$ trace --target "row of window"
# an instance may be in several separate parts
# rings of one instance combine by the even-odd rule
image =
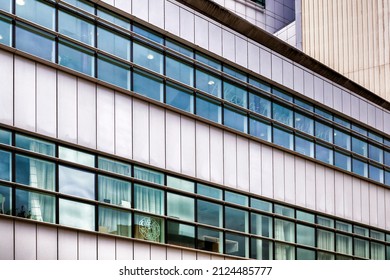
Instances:
[[[184,57],[194,58],[194,52],[190,49],[136,25],[131,26],[129,21],[115,16],[102,9],[96,9],[97,16],[118,26],[116,31],[103,24],[96,25],[90,18],[64,8],[59,9],[58,18],[58,27],[55,27],[55,4],[47,1],[29,0],[22,5],[16,1],[15,10],[16,15],[64,35],[85,45],[84,47],[62,37],[57,40],[55,35],[19,22],[15,22],[15,40],[14,44],[16,48],[102,80],[189,112],[278,145],[381,183],[390,185],[390,171],[384,166],[390,166],[390,151],[382,144],[389,145],[389,140],[299,99],[216,61],[201,54],[196,54],[197,63],[195,69],[192,61]],[[0,17],[0,31],[8,35],[0,39],[6,44],[11,45],[12,21],[4,17]],[[84,1],[69,1],[69,3],[90,13],[95,13],[94,6]],[[117,31],[122,28],[141,35],[150,41],[130,39],[130,35]],[[164,51],[162,46],[164,42],[167,47],[181,54],[181,58],[176,54]],[[98,55],[86,45],[95,46],[100,50]],[[47,17],[37,16],[47,12]],[[249,87],[239,83],[249,83]],[[169,78],[166,82],[163,75]],[[130,60],[136,65],[130,65]],[[228,102],[221,102],[221,98]],[[224,73],[222,78],[221,69]]]
[[[274,203],[258,198],[168,175],[161,172],[99,156],[23,135],[0,130],[0,181],[0,212],[4,214],[88,230],[205,250],[248,258],[269,259],[311,259],[360,258],[385,259],[390,257],[390,235],[382,231],[368,228]],[[17,184],[6,183],[11,181]]]

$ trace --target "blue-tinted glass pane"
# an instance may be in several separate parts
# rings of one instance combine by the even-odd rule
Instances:
[[[386,185],[390,185],[390,170],[385,170],[385,183]]]
[[[181,44],[170,40],[166,40],[166,45],[167,47],[180,53],[191,58],[193,58],[193,53],[192,49],[185,46]]]
[[[16,24],[16,40],[15,44],[16,48],[20,50],[49,61],[54,61],[55,55],[55,47],[54,36],[34,28],[28,26],[23,24]]]
[[[112,13],[108,11],[101,8],[98,8],[97,13],[98,17],[99,17],[116,25],[125,29],[129,30],[130,28],[130,24],[129,20],[126,19]]]
[[[12,136],[11,132],[4,130],[0,129],[0,143],[3,144],[10,145],[11,143],[11,134]]]
[[[351,127],[351,123],[348,121],[340,117],[334,116],[334,122],[335,122],[347,128],[350,128]]]
[[[271,212],[272,212],[272,203],[265,201],[259,199],[251,198],[251,208],[257,209],[262,211]]]
[[[332,149],[322,145],[316,144],[316,159],[317,159],[324,162],[329,164],[333,164],[333,151]]]
[[[229,191],[225,191],[225,201],[228,202],[241,205],[244,206],[248,206],[248,198],[247,196],[236,193],[230,192]]]
[[[357,132],[365,136],[367,136],[367,129],[364,128],[355,124],[352,124],[352,130]]]
[[[112,204],[127,208],[131,208],[131,184],[125,181],[99,175],[98,180],[98,197],[99,201],[106,203]]]
[[[292,127],[293,125],[293,112],[290,108],[274,103],[273,106],[273,119],[277,121]]]
[[[352,172],[353,172],[359,175],[366,177],[368,177],[368,165],[367,163],[360,160],[354,158],[352,161]]]
[[[63,1],[68,3],[78,8],[86,11],[92,14],[94,13],[94,9],[93,4],[86,2],[88,1],[78,0],[63,0]]]
[[[295,128],[301,131],[309,134],[312,135],[314,134],[314,122],[312,118],[303,114],[296,112],[295,115]]]
[[[112,160],[100,157],[99,158],[98,163],[98,167],[103,170],[115,173],[126,176],[131,176],[131,165],[117,161]]]
[[[383,138],[382,136],[375,133],[371,131],[368,132],[368,137],[380,143],[383,143]]]
[[[170,57],[166,57],[166,75],[171,78],[187,85],[192,86],[193,86],[194,82],[194,71],[192,66],[188,64],[172,58]]]
[[[95,206],[83,203],[73,201],[64,199],[59,199],[59,224],[72,227],[74,228],[78,228],[93,231],[95,230]]]
[[[302,137],[296,136],[295,139],[295,151],[302,154],[310,157],[314,157],[314,142]]]
[[[296,212],[296,218],[299,220],[304,221],[310,223],[314,223],[315,221],[315,215],[313,214],[298,210]]]
[[[269,99],[253,93],[250,93],[249,96],[249,109],[257,113],[270,118],[271,116],[271,102]]]
[[[351,157],[345,154],[339,152],[335,152],[335,166],[336,166],[348,171],[351,171]]]
[[[163,102],[163,80],[155,76],[136,70],[133,73],[133,91],[143,95],[161,102]]]
[[[271,92],[271,86],[265,82],[264,82],[252,77],[250,77],[249,80],[249,84],[250,84],[262,90],[267,92]]]
[[[49,29],[54,29],[54,18],[55,11],[54,6],[48,4],[43,1],[37,0],[24,0],[24,5],[20,5],[16,0],[15,11],[16,9],[16,15],[22,18],[26,19],[35,23],[43,26]]]
[[[295,104],[303,108],[312,112],[314,111],[313,105],[307,102],[297,98],[295,98],[294,101]]]
[[[246,77],[245,73],[242,72],[227,66],[224,66],[223,68],[223,72],[224,72],[240,80],[245,82],[247,81],[247,77]]]
[[[225,228],[238,231],[244,232],[248,232],[248,212],[246,211],[230,207],[225,207]]]
[[[229,109],[225,107],[224,110],[224,124],[232,128],[246,133],[247,131],[247,116],[235,110],[231,109]]]
[[[390,139],[386,138],[384,140],[384,144],[389,147],[390,147]]]
[[[103,28],[99,27],[97,32],[98,36],[97,38],[98,42],[98,48],[109,53],[119,57],[126,60],[130,60],[130,39],[120,35],[110,30]]]
[[[370,144],[369,147],[369,158],[376,161],[380,163],[383,163],[383,149],[377,146]]]
[[[276,204],[274,206],[274,212],[277,214],[282,215],[288,217],[294,218],[295,217],[294,210],[293,208],[288,207]]]
[[[9,12],[11,11],[12,0],[3,0],[1,1],[0,2],[0,10],[3,10]]]
[[[161,74],[163,73],[163,57],[162,53],[149,47],[147,47],[138,43],[134,42],[133,45],[133,61],[137,64],[144,67]]]
[[[222,206],[218,204],[205,201],[201,200],[197,200],[197,221],[200,223],[218,227],[222,227],[222,216],[223,218]]]
[[[126,89],[130,89],[130,66],[119,62],[104,56],[98,56],[98,73],[97,75],[99,79],[117,86]]]
[[[388,166],[390,166],[390,151],[384,151],[384,164]]]
[[[5,186],[1,186],[0,184],[0,214],[4,214],[9,215],[13,212],[11,210],[12,208],[12,195],[11,188]],[[1,175],[1,171],[0,173]]]
[[[59,166],[59,191],[62,193],[85,198],[90,199],[95,199],[95,174],[88,172],[83,171],[76,169],[63,166]]]
[[[94,34],[95,34],[94,30],[95,28],[93,24],[87,21],[82,18],[72,14],[64,12],[60,10],[59,12],[58,19],[59,24],[58,29],[59,33],[70,37],[74,39],[82,42],[91,46],[94,46]]]
[[[333,120],[333,115],[329,112],[323,109],[321,109],[317,107],[315,107],[315,113],[327,119],[332,120]]]
[[[207,56],[202,54],[196,53],[196,60],[201,62],[209,66],[218,70],[221,70],[221,63],[218,61],[211,58]]]
[[[367,146],[367,142],[358,138],[354,137],[352,137],[352,151],[361,155],[365,157],[367,157],[368,152],[366,151],[368,150]]]
[[[277,127],[273,127],[273,143],[275,143],[275,144],[291,150],[293,150],[293,135],[291,132],[281,129]]]
[[[334,131],[334,144],[345,149],[350,150],[351,148],[351,137],[349,134],[336,129]]]
[[[219,77],[208,72],[197,69],[196,72],[196,88],[203,91],[215,96],[220,97],[221,97],[222,85],[221,79]]]
[[[163,44],[163,38],[157,33],[151,30],[144,27],[139,27],[141,26],[134,25],[133,27],[133,31],[138,34],[148,39],[156,42],[160,44]]]
[[[224,99],[228,101],[243,107],[246,108],[247,106],[247,93],[246,89],[237,85],[225,81],[224,84]]]
[[[58,61],[60,65],[67,67],[79,72],[86,74],[90,76],[94,76],[94,61],[93,52],[87,49],[69,42],[64,41],[60,41],[58,48]]]
[[[160,185],[164,184],[164,174],[160,172],[155,171],[148,169],[136,166],[134,168],[134,178],[136,178],[142,180],[151,182],[156,184],[160,184]]]
[[[99,206],[99,232],[112,234],[127,237],[131,237],[131,213],[106,207]]]
[[[56,211],[55,204],[55,197],[53,196],[20,190],[16,189],[15,206],[16,216],[29,219],[51,223],[55,223],[55,215]]]
[[[164,214],[164,209],[165,205],[164,200],[164,191],[136,184],[134,186],[134,208],[142,211],[160,215]]]
[[[223,190],[212,187],[197,183],[197,192],[198,194],[206,196],[217,199],[222,199],[222,191]]]
[[[15,139],[15,146],[24,149],[43,154],[50,156],[55,156],[55,145],[49,142],[44,141],[29,137],[18,134],[16,134]]]
[[[315,136],[321,139],[330,143],[333,143],[333,131],[332,127],[324,123],[316,121],[315,124]]]
[[[264,122],[257,119],[251,118],[250,119],[250,134],[258,138],[271,142],[271,127],[270,123]]]
[[[95,156],[92,154],[87,153],[72,149],[61,146],[59,148],[59,158],[62,159],[79,164],[85,165],[91,167],[95,167]]]
[[[277,96],[287,101],[291,102],[293,101],[293,97],[289,94],[284,92],[281,90],[277,88],[273,87],[272,89],[272,93],[276,96]]]
[[[180,109],[188,112],[193,113],[194,96],[192,92],[182,87],[177,86],[173,84],[168,84],[166,87],[166,103]]]
[[[369,165],[369,178],[381,183],[385,182],[384,181],[384,170],[381,168],[373,165]]]
[[[195,247],[195,227],[190,225],[183,224],[176,222],[172,221],[168,221],[167,226],[167,238],[166,242],[169,244],[177,245],[179,246],[193,248]]]
[[[310,227],[298,224],[297,227],[297,243],[303,245],[315,247],[315,229],[312,227]]]
[[[199,96],[197,96],[196,101],[196,114],[202,117],[218,123],[221,123],[221,108],[220,104],[216,102],[206,98],[203,98]]]
[[[0,151],[0,179],[3,180],[10,181],[11,179],[11,153],[1,150]]]
[[[5,44],[3,45],[11,46],[11,40],[12,36],[11,35],[12,29],[11,20],[7,18],[0,15],[0,44]]]

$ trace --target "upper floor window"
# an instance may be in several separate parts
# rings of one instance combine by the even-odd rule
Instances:
[[[250,0],[253,2],[263,7],[265,7],[265,0]]]

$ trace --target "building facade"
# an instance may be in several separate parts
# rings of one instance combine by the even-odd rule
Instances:
[[[42,0],[7,0],[0,3],[0,233],[0,259],[7,259],[315,259],[390,259],[390,106],[388,102],[277,38],[258,26],[261,18],[280,10],[280,1],[249,1],[161,0],[50,1]],[[246,6],[246,16],[260,20],[252,22],[237,14],[237,7]],[[292,16],[287,12],[279,18],[289,18],[283,24],[288,25]],[[290,0],[282,5],[288,11]]]

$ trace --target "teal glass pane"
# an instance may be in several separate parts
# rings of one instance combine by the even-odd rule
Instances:
[[[96,174],[76,169],[63,166],[59,166],[59,192],[70,195],[90,199],[95,199],[95,175]]]
[[[224,66],[223,68],[223,72],[224,72],[231,76],[235,77],[235,78],[240,80],[244,82],[247,82],[247,78],[246,74],[236,69],[230,68],[232,67]]]
[[[183,224],[176,222],[172,221],[168,221],[167,224],[167,243],[170,244],[185,247],[191,248],[195,248],[195,227],[190,225]]]
[[[208,65],[208,66],[213,68],[217,70],[221,70],[222,69],[221,64],[220,62],[205,55],[204,54],[196,53],[196,60],[199,61],[204,64]]]
[[[375,239],[378,240],[385,241],[385,236],[384,232],[382,232],[374,230],[371,229],[370,232],[370,236]]]
[[[271,130],[271,124],[267,122],[259,120],[254,118],[250,118],[250,134],[258,138],[262,139],[266,141],[271,142],[272,137]]]
[[[315,113],[320,116],[329,120],[333,120],[333,116],[332,113],[329,112],[323,109],[316,107],[315,108]]]
[[[272,203],[263,200],[252,198],[250,199],[251,207],[252,208],[259,210],[268,212],[272,212]]]
[[[366,228],[354,225],[353,227],[353,231],[354,233],[362,236],[369,237],[369,232],[368,228]]]
[[[74,39],[94,47],[95,41],[95,28],[92,22],[90,22],[80,17],[70,13],[64,12],[60,10],[58,14],[58,31],[62,34]]]
[[[54,196],[41,194],[34,192],[32,192],[16,189],[15,196],[15,213],[17,217],[25,218],[43,222],[55,223],[55,212],[56,214],[55,198]]]
[[[16,15],[27,20],[50,29],[54,30],[55,26],[55,10],[53,5],[51,5],[44,1],[36,0],[23,0],[24,5],[20,5],[17,0],[16,2],[15,9]]]
[[[98,167],[103,170],[130,177],[131,175],[131,165],[117,161],[116,161],[101,157],[99,157],[98,162]]]
[[[245,236],[237,234],[230,233],[226,233],[225,236],[225,253],[229,255],[232,255],[241,257],[248,258],[249,254],[249,238]]]
[[[297,220],[306,221],[304,222],[313,223],[315,222],[315,215],[310,213],[298,210],[296,210],[296,216]]]
[[[229,229],[243,232],[247,233],[249,229],[249,222],[248,220],[249,216],[247,211],[242,210],[235,208],[225,206],[225,218],[224,216],[225,222],[225,228]]]
[[[167,47],[173,50],[191,58],[193,58],[194,54],[192,49],[184,45],[177,42],[172,41],[167,39],[165,43]]]
[[[175,188],[180,190],[194,193],[195,189],[195,183],[191,181],[182,179],[175,177],[171,176],[167,176],[167,180],[166,185],[169,187]]]
[[[11,179],[11,153],[1,150],[0,151],[0,180],[10,181]]]
[[[317,229],[317,247],[320,249],[331,251],[334,251],[335,249],[334,236],[335,236],[334,232],[329,231],[321,229]]]
[[[295,138],[295,151],[299,153],[310,157],[314,157],[314,143],[313,141],[303,137],[296,135]]]
[[[316,149],[315,155],[316,159],[317,159],[328,164],[334,165],[333,164],[333,152],[332,148],[318,144],[315,145]]]
[[[370,144],[369,145],[369,158],[376,161],[380,163],[383,163],[383,149],[377,146]]]
[[[136,166],[134,166],[134,178],[141,180],[148,181],[156,184],[160,184],[160,185],[164,184],[164,174],[160,172],[154,171],[149,169]]]
[[[347,128],[351,128],[351,123],[349,121],[337,116],[334,116],[334,122],[339,124]]]
[[[326,217],[318,216],[317,214],[317,224],[331,228],[334,228],[334,220]]]
[[[289,94],[277,88],[273,87],[272,89],[272,93],[276,96],[277,96],[289,102],[293,102],[293,97]]]
[[[360,258],[363,258],[368,259],[369,257],[369,242],[366,240],[365,240],[358,238],[354,238],[354,255]]]
[[[344,132],[337,129],[334,129],[334,144],[342,148],[349,150],[351,150],[351,136],[347,133]]]
[[[217,97],[221,97],[222,87],[222,82],[220,78],[216,75],[214,75],[208,72],[197,69],[196,72],[196,88],[212,95]]]
[[[297,260],[315,260],[316,258],[316,252],[314,250],[310,250],[301,248],[297,248]]]
[[[161,102],[163,102],[163,81],[162,79],[150,74],[138,70],[134,70],[133,75],[133,91],[145,96]]]
[[[59,148],[59,158],[68,161],[84,165],[91,167],[95,167],[95,156],[92,154],[87,153],[72,149],[61,146]]]
[[[199,94],[196,98],[196,113],[197,115],[212,121],[219,123],[221,123],[221,107],[220,103],[205,97],[201,97]]]
[[[247,131],[247,116],[244,114],[236,110],[225,107],[224,110],[224,125],[240,131],[246,133]]]
[[[330,125],[320,122],[316,121],[315,124],[315,136],[321,139],[330,143],[333,143],[333,129]]]
[[[351,171],[351,158],[350,156],[340,152],[335,151],[334,160],[334,165],[347,171]]]
[[[166,76],[167,76],[175,80],[187,85],[192,86],[194,85],[194,71],[193,67],[189,64],[185,63],[181,61],[168,56],[166,58]]]
[[[168,193],[167,196],[167,216],[174,218],[183,220],[188,221],[195,221],[195,202],[193,198],[188,197],[172,193]]]
[[[367,157],[368,153],[368,149],[367,142],[358,138],[354,137],[352,137],[352,151],[361,155],[365,157]]]
[[[72,43],[66,41],[60,40],[58,47],[58,63],[63,66],[67,67],[90,76],[94,76],[94,53],[87,49]]]
[[[288,107],[286,107],[276,103],[273,103],[273,113],[272,115],[274,120],[278,121],[279,122],[292,127],[293,125],[293,110]]]
[[[262,90],[270,93],[271,91],[271,86],[267,83],[263,81],[261,81],[253,77],[249,77],[249,84],[250,84]]]
[[[212,187],[198,183],[197,186],[197,193],[201,195],[221,200],[222,198],[222,190],[217,188]]]
[[[294,246],[280,243],[275,242],[275,260],[295,260],[295,248]]]
[[[167,84],[166,89],[166,103],[179,109],[192,113],[194,112],[194,96],[193,92],[188,90],[183,87],[177,86],[173,84]]]
[[[224,81],[226,82],[223,83],[224,89],[224,99],[235,104],[245,108],[247,108],[247,92],[245,88],[239,86],[229,82]]]
[[[0,185],[0,214],[11,215],[12,213],[12,189],[8,187]]]
[[[101,206],[99,206],[99,232],[111,234],[120,236],[131,237],[131,213],[124,211]]]
[[[352,172],[361,176],[368,177],[368,165],[366,162],[359,160],[355,158],[353,158],[352,163]]]
[[[160,44],[163,44],[164,40],[161,35],[145,27],[137,26],[139,25],[133,25],[133,32],[134,32],[148,39]]]
[[[222,227],[223,225],[223,216],[222,205],[205,201],[197,199],[197,222],[200,223],[209,225],[217,227]]]
[[[218,230],[201,227],[198,227],[197,243],[197,247],[198,249],[212,252],[221,253],[223,252],[223,232]]]
[[[112,204],[123,207],[127,208],[131,208],[131,184],[125,181],[104,176],[99,175],[98,180],[98,200],[102,202]]]
[[[246,195],[242,195],[237,193],[226,191],[225,192],[225,201],[228,202],[236,204],[243,206],[248,206],[248,202],[249,202],[248,198]]]
[[[274,206],[274,213],[277,214],[292,218],[294,218],[295,217],[294,213],[294,209],[289,207],[284,206],[276,204]]]
[[[15,145],[16,147],[42,154],[50,156],[55,156],[55,144],[53,144],[49,142],[44,141],[18,134],[16,134],[15,139]]]
[[[378,243],[374,242],[370,242],[370,259],[375,260],[386,260],[385,245]]]
[[[299,130],[308,134],[313,135],[314,133],[314,120],[310,117],[306,115],[296,112],[295,113],[295,128]]]
[[[138,239],[146,240],[163,243],[165,242],[165,227],[164,220],[161,218],[153,217],[153,216],[134,214],[134,237]]]
[[[12,2],[12,0],[4,0],[0,1],[0,10],[3,10],[7,12],[11,12]]]
[[[120,27],[125,29],[130,30],[130,21],[113,13],[112,13],[109,11],[99,7],[97,11],[97,16],[107,21]]]
[[[295,226],[293,222],[288,221],[279,219],[275,219],[274,221],[274,225],[275,229],[274,228],[275,235],[275,239],[282,241],[293,242],[294,244],[295,240]]]
[[[369,165],[369,178],[374,180],[380,183],[384,183],[384,172],[383,168],[375,166],[376,165]]]
[[[336,221],[336,229],[347,232],[352,233],[352,226],[351,224],[339,221]]]
[[[97,75],[98,79],[102,80],[109,83],[125,89],[130,89],[130,66],[119,62],[104,56],[99,55],[98,60],[98,71]]]
[[[11,132],[4,130],[0,129],[0,143],[3,144],[7,145],[11,145],[11,136],[12,136]]]
[[[164,201],[164,192],[161,190],[135,184],[134,187],[134,208],[142,211],[154,214],[163,215],[164,213],[164,209],[165,205]]]
[[[83,203],[65,199],[59,198],[59,224],[62,225],[86,230],[95,231],[95,206],[93,205]]]
[[[263,260],[272,260],[273,258],[273,243],[272,241],[255,238],[251,238],[250,243],[251,241],[251,253],[250,258],[254,259]]]
[[[11,46],[12,42],[12,24],[11,19],[8,18],[0,15],[0,44],[5,44],[3,45]]]
[[[86,1],[80,0],[63,0],[63,1],[87,12],[91,14],[94,14],[94,8],[93,4]]]
[[[41,58],[47,60],[54,62],[55,58],[55,45],[54,36],[29,26],[22,24],[16,24],[15,45],[17,49]]]
[[[297,226],[297,243],[303,245],[314,247],[315,245],[315,228],[299,224]]]
[[[270,238],[274,237],[273,236],[273,218],[265,215],[256,214],[252,213],[251,216],[251,232],[249,233],[253,234]]]
[[[267,98],[253,93],[249,93],[249,109],[252,111],[267,117],[270,118],[271,116],[271,101]]]
[[[98,48],[113,55],[117,56],[125,60],[130,60],[130,39],[116,33],[115,32],[105,28],[98,27],[97,32],[97,40]]]
[[[292,132],[276,127],[273,127],[273,143],[275,144],[291,150],[293,150],[294,149],[293,144],[293,136]]]

